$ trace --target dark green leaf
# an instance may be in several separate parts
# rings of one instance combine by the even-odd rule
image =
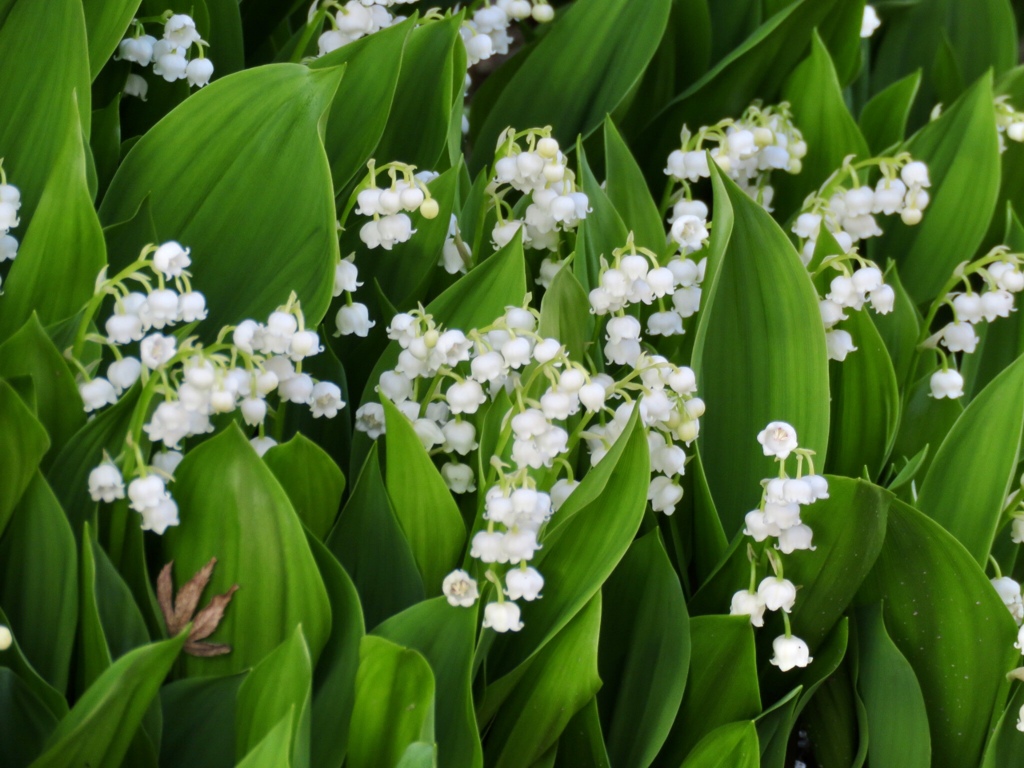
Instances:
[[[637,245],[653,249],[657,254],[664,250],[667,237],[658,208],[639,167],[612,121],[609,117],[604,124],[604,139],[605,161],[607,168],[607,191],[609,198],[622,218],[628,230],[633,231]]]
[[[566,348],[570,357],[574,360],[584,360],[593,335],[594,319],[590,311],[589,300],[585,291],[569,267],[558,270],[544,296],[541,305],[541,313],[538,332],[544,337],[558,339]]]
[[[164,723],[164,732],[161,741],[161,765],[187,765],[191,768],[223,768],[234,765],[234,729],[224,725],[235,722],[236,696],[244,675],[202,678],[189,678],[173,682],[161,688],[160,697]]]
[[[4,481],[0,486],[0,534],[4,531],[20,499],[36,475],[38,467],[50,444],[46,431],[26,404],[6,381],[0,379],[0,421],[5,426],[0,432],[0,461],[5,466]]]
[[[683,763],[682,768],[755,768],[760,765],[760,751],[757,731],[752,721],[743,721],[724,725],[717,728],[702,739]]]
[[[920,87],[922,76],[920,69],[889,85],[874,96],[864,105],[859,117],[859,125],[872,153],[879,153],[902,142],[904,138],[911,109]]]

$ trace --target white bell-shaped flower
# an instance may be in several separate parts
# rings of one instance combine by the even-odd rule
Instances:
[[[521,630],[524,625],[520,619],[520,608],[513,602],[505,601],[490,603],[485,606],[484,617],[482,624],[483,628],[490,628],[497,632],[502,633]]]
[[[473,468],[465,464],[454,462],[447,462],[441,468],[441,475],[449,489],[454,493],[460,494],[471,492],[476,490],[475,479]]]
[[[980,340],[976,333],[972,324],[968,322],[954,322],[946,325],[942,330],[942,342],[952,352],[960,352],[973,353]]]
[[[137,98],[144,102],[147,101],[148,89],[148,83],[146,79],[140,75],[131,72],[127,77],[123,90],[124,95]]]
[[[107,378],[114,387],[118,395],[132,386],[138,379],[141,373],[141,363],[137,358],[131,357],[126,357],[122,359],[113,361],[107,368]]]
[[[464,570],[459,569],[453,571],[445,577],[442,586],[442,591],[449,604],[454,607],[471,607],[479,597],[477,582]]]
[[[166,495],[166,487],[163,479],[156,475],[150,474],[146,476],[134,479],[128,486],[127,493],[131,508],[139,512],[157,506]]]
[[[93,469],[90,473],[88,479],[88,486],[90,495],[93,501],[102,501],[108,504],[125,497],[125,487],[121,473],[117,466],[105,461]]]
[[[806,667],[813,659],[809,654],[809,648],[803,640],[795,636],[778,636],[773,642],[774,657],[769,662],[778,667],[780,671],[785,672],[797,667]]]
[[[780,610],[790,613],[795,603],[797,591],[795,585],[787,579],[781,579],[774,576],[769,576],[762,580],[758,587],[758,594],[764,599],[767,609],[773,611]]]
[[[355,302],[355,303],[343,305],[339,310],[336,316],[337,335],[355,335],[361,337],[366,337],[371,329],[375,326],[377,322],[369,320],[369,312],[365,304]]]
[[[930,379],[931,396],[937,399],[945,398],[956,399],[963,396],[964,379],[959,372],[953,369],[941,370],[935,372]]]
[[[163,365],[172,359],[176,352],[176,338],[159,334],[151,334],[143,339],[140,344],[140,357],[143,364],[150,369],[155,369]]]
[[[813,550],[816,548],[812,545],[813,531],[809,526],[803,524],[800,524],[781,530],[779,534],[777,548],[784,554],[790,554],[795,551],[800,550]]]
[[[201,40],[201,36],[197,30],[195,22],[190,16],[183,14],[176,14],[169,17],[165,24],[163,38],[175,46],[186,48]]]
[[[756,627],[762,627],[764,623],[763,617],[767,606],[762,596],[756,592],[752,592],[745,590],[739,590],[732,597],[730,608],[730,615],[745,615],[750,617],[751,624]]]
[[[100,409],[107,405],[114,405],[117,401],[117,391],[111,382],[103,377],[97,377],[78,385],[79,392],[84,404],[84,411],[90,412]]]
[[[839,362],[844,361],[849,353],[857,350],[857,346],[854,346],[852,336],[847,331],[839,329],[834,329],[826,332],[826,346],[828,358]]]
[[[141,510],[142,522],[141,528],[145,531],[152,531],[161,536],[168,527],[179,525],[178,506],[171,496],[165,494],[156,505]]]
[[[185,71],[186,76],[191,87],[196,87],[201,88],[209,84],[214,70],[214,65],[208,58],[196,58],[188,62]]]
[[[758,434],[757,440],[762,445],[764,456],[773,456],[785,460],[791,452],[798,447],[796,430],[792,425],[781,421],[772,421]]]
[[[505,576],[506,588],[505,593],[512,600],[523,599],[527,601],[532,601],[541,597],[540,593],[544,585],[544,580],[541,574],[530,566],[525,569],[512,569]]]

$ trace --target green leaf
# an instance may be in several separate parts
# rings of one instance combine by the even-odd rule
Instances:
[[[93,110],[92,121],[92,131],[90,149],[96,166],[97,182],[100,196],[104,193],[120,162],[121,152],[120,102],[122,94],[117,94],[104,108]]]
[[[919,125],[925,121],[932,106],[939,101],[948,101],[959,93],[943,93],[943,83],[938,81],[942,70],[935,66],[938,51],[948,51],[952,64],[960,72],[964,82],[973,82],[992,67],[997,75],[1013,66],[1018,59],[1016,27],[1010,3],[1005,0],[981,0],[967,4],[954,0],[921,0],[908,6],[904,12],[885,17],[883,34],[877,48],[871,78],[874,89],[886,87],[916,69],[923,69],[922,97],[914,108],[914,122]]]
[[[857,349],[842,362],[831,361],[830,365],[831,401],[831,430],[828,456],[830,473],[857,477],[867,467],[869,476],[874,478],[880,475],[895,439],[899,423],[900,395],[897,379],[888,351],[871,318],[866,311],[850,313],[850,318],[842,323],[841,328],[851,333]]]
[[[307,531],[307,538],[328,592],[332,614],[332,630],[313,675],[311,766],[337,766],[342,762],[347,745],[349,723],[355,695],[355,681],[359,658],[359,646],[365,630],[357,592],[352,580],[327,548]]]
[[[164,728],[161,744],[161,765],[187,765],[191,768],[217,768],[234,765],[234,729],[224,725],[235,722],[236,698],[238,689],[246,675],[241,675],[201,678],[187,678],[170,683],[161,688],[160,699]]]
[[[605,606],[602,617],[602,638],[599,661],[603,685],[598,698],[605,715],[605,729],[609,756],[614,765],[646,766],[651,764],[668,735],[681,703],[690,661],[689,620],[679,579],[672,567],[658,532],[655,530],[634,542],[602,589]]]
[[[50,450],[43,462],[46,466],[71,437],[86,421],[83,405],[71,372],[61,354],[47,335],[38,318],[34,316],[16,333],[0,345],[0,377],[30,376],[37,401],[37,416],[50,437]]]
[[[608,768],[611,764],[604,741],[596,697],[592,698],[569,722],[553,748],[557,750],[555,768]]]
[[[1024,688],[1017,685],[1017,689],[995,727],[991,738],[985,752],[981,768],[1020,768],[1024,763],[1024,755],[1019,748],[1020,732],[1017,728],[1020,709],[1024,706]]]
[[[209,20],[209,28],[201,31],[205,40],[209,40],[212,51],[216,54],[216,68],[214,79],[241,70],[245,66],[241,17],[238,4],[232,0],[204,0]]]
[[[62,719],[48,741],[48,750],[32,764],[32,768],[63,768],[69,765],[88,765],[94,768],[115,768],[119,766],[144,715],[184,644],[188,632],[184,632],[178,636],[131,651],[110,667],[81,697],[67,716]]]
[[[294,722],[297,715],[293,708],[286,716],[281,719],[260,743],[241,761],[237,764],[238,768],[292,768],[292,749]]]
[[[431,666],[438,689],[446,693],[436,701],[436,717],[437,765],[465,768],[483,765],[483,756],[473,704],[472,688],[473,664],[478,617],[477,610],[450,606],[445,597],[437,597],[420,603],[385,621],[374,630],[374,634],[421,653]]]
[[[411,547],[403,534],[388,496],[381,473],[378,455],[378,443],[373,443],[365,464],[335,528],[327,539],[327,545],[349,573],[358,591],[363,608],[367,627],[372,628],[388,617],[424,599],[424,588]],[[379,556],[380,552],[388,552],[387,560]]]
[[[192,249],[192,285],[206,296],[210,314],[202,326],[211,336],[219,327],[250,317],[262,319],[296,292],[309,326],[316,326],[330,304],[333,269],[338,258],[333,189],[325,151],[317,136],[317,126],[338,86],[341,68],[312,71],[303,66],[282,64],[262,67],[228,76],[192,95],[134,145],[115,176],[100,208],[101,219],[107,225],[131,219],[148,195],[157,233],[161,240],[177,240]],[[239,278],[245,276],[246,290],[239,290]],[[245,216],[224,215],[231,211],[245,211]]]
[[[360,661],[356,682],[356,699],[351,721],[349,747],[346,767],[359,768],[396,764],[410,744],[419,741],[433,743],[435,698],[435,681],[429,664],[419,653],[379,637],[368,635],[361,640]]]
[[[680,128],[685,124],[693,131],[727,117],[738,117],[755,98],[770,103],[774,101],[791,70],[803,56],[813,30],[835,6],[835,0],[801,0],[792,3],[766,21],[749,37],[659,112],[650,117],[640,143],[648,148],[642,163],[649,177],[663,166],[668,153],[678,146]]]
[[[554,744],[571,719],[596,693],[601,683],[598,673],[598,641],[600,630],[602,598],[596,594],[587,604],[532,660],[528,671],[502,705],[489,729],[485,752],[488,764],[497,767],[528,765],[537,760]]]
[[[722,519],[727,536],[739,528],[743,515],[759,501],[759,482],[768,468],[756,436],[772,420],[786,421],[795,427],[802,446],[816,450],[818,462],[824,463],[829,431],[829,402],[827,356],[816,291],[791,242],[767,212],[714,169],[716,224],[709,252],[704,297],[693,355],[701,395],[708,404],[701,426],[700,449],[708,485]],[[722,226],[724,206],[731,206],[734,224]]]
[[[75,541],[60,506],[42,475],[37,471],[30,476],[30,481],[0,543],[0,600],[12,629],[31,664],[48,683],[62,693],[66,688],[77,620],[77,587]]]
[[[625,0],[589,0],[573,5],[555,21],[552,27],[518,67],[478,130],[473,133],[475,152],[472,165],[476,171],[492,158],[498,135],[509,125],[519,128],[552,125],[555,137],[565,146],[570,146],[578,135],[587,136],[601,124],[638,82],[653,57],[666,28],[671,4],[670,0],[650,0],[642,4]]]
[[[385,443],[388,472],[385,479],[396,517],[411,548],[425,587],[429,593],[439,589],[444,578],[457,564],[466,540],[465,524],[453,497],[407,417],[382,396],[387,432]]]
[[[19,637],[16,626],[12,630],[12,645],[5,653],[3,666],[11,670],[31,691],[34,697],[40,701],[54,717],[53,724],[65,715],[69,710],[65,697],[42,678],[27,659],[19,644]],[[12,628],[11,623],[4,612],[0,608],[0,624]],[[32,754],[38,754],[40,750]]]
[[[878,247],[897,261],[902,282],[915,302],[920,303],[934,298],[958,263],[972,257],[984,238],[996,205],[1000,179],[1000,168],[991,74],[985,74],[936,120],[914,135],[903,147],[916,160],[925,161],[929,170],[932,198],[921,223],[913,228],[894,223]],[[972,210],[972,216],[966,218],[958,214],[965,210]]]
[[[817,190],[830,175],[842,166],[844,158],[852,154],[863,160],[869,156],[868,145],[845,104],[842,91],[831,56],[816,30],[812,35],[810,54],[791,74],[783,89],[783,98],[791,104],[794,121],[806,140],[808,151],[800,174],[776,173],[773,177],[773,185],[776,191],[773,204],[781,213],[782,220],[799,209],[808,193]]]
[[[32,412],[7,381],[0,379],[0,421],[5,426],[0,432],[0,460],[5,468],[4,481],[0,486],[0,534],[4,531],[22,496],[36,475],[37,469],[50,444],[45,430]]]
[[[898,382],[903,386],[908,383],[912,365],[918,360],[917,346],[923,319],[903,286],[894,264],[891,263],[885,274],[885,283],[893,288],[896,295],[896,299],[893,311],[885,315],[875,314],[872,319],[889,353]]]
[[[909,662],[892,641],[886,629],[880,605],[863,607],[857,614],[857,630],[859,661],[858,686],[866,708],[868,724],[868,756],[872,764],[905,766],[909,768],[927,768],[931,763],[931,747],[925,703],[920,685]]]
[[[8,766],[27,766],[42,750],[47,739],[56,727],[58,720],[32,689],[31,685],[22,680],[12,669],[0,666],[0,739],[4,746],[4,764]]]
[[[609,198],[622,218],[627,228],[634,233],[636,244],[660,253],[664,250],[667,238],[665,229],[658,209],[640,169],[612,120],[608,117],[604,123],[604,147],[607,170],[607,192]]]
[[[0,305],[0,338],[7,339],[37,312],[43,325],[48,325],[75,315],[93,295],[97,275],[107,262],[103,236],[86,182],[85,150],[77,117],[69,112],[63,123],[65,142],[49,177],[6,282],[4,300]]]
[[[826,680],[803,714],[802,720],[814,749],[815,757],[825,765],[848,765],[854,768],[863,767],[870,735],[867,731],[867,720],[850,675],[850,659]]]
[[[386,128],[402,66],[404,50],[416,21],[410,20],[352,42],[310,63],[311,70],[346,64],[346,74],[332,102],[328,116],[324,142],[336,191],[343,190],[372,155]],[[380,157],[381,163],[400,158]]]
[[[993,717],[1008,688],[1004,675],[1020,657],[1012,644],[1016,629],[1008,611],[969,552],[935,522],[899,500],[890,505],[885,545],[866,584],[868,597],[884,599],[884,622],[894,643],[910,663],[922,688],[931,734],[933,765],[939,768],[978,764]]]
[[[524,629],[515,635],[498,638],[492,647],[489,660],[492,674],[510,672],[553,638],[588,602],[608,578],[627,551],[639,527],[646,507],[649,482],[649,453],[643,425],[635,408],[622,434],[599,464],[589,472],[559,510],[543,538],[544,548],[537,553],[535,565],[545,576],[544,599],[533,603],[523,611]]]
[[[279,721],[293,712],[290,755],[293,765],[308,765],[310,745],[310,717],[312,682],[312,663],[301,625],[296,627],[293,633],[255,666],[238,687],[235,722],[235,754],[240,761],[274,730]]]
[[[964,410],[959,400],[933,398],[930,393],[930,375],[926,375],[910,386],[908,395],[904,398],[905,402],[899,431],[891,456],[910,458],[915,456],[926,446],[932,446],[923,460],[918,476],[923,478],[934,457],[937,449]]]
[[[940,446],[921,487],[917,506],[956,537],[982,566],[987,561],[1000,520],[1005,499],[1016,479],[1022,431],[1024,427],[1024,357],[1021,357],[988,385],[962,413]]]
[[[319,539],[324,539],[334,523],[345,487],[345,477],[337,465],[324,450],[300,433],[287,442],[273,447],[264,455],[263,459],[287,493],[294,509],[307,528]]]
[[[456,72],[455,59],[464,53],[459,32],[463,15],[458,13],[447,19],[414,28],[408,38],[390,112],[374,156],[382,163],[398,160],[415,165],[421,169],[435,170],[446,145],[453,105],[458,95],[453,87]],[[465,74],[459,73],[460,88]]]
[[[571,359],[576,360],[584,360],[594,334],[594,318],[590,311],[590,304],[585,290],[569,267],[558,270],[541,301],[541,313],[538,332],[542,337],[558,339],[566,348]]]
[[[95,79],[117,49],[140,5],[142,0],[82,0],[88,37],[89,63],[92,79]]]
[[[17,0],[0,29],[0,100],[6,113],[18,118],[5,120],[0,127],[0,156],[9,182],[20,189],[22,206],[19,212],[23,227],[13,231],[19,239],[26,223],[30,222],[60,154],[66,146],[67,126],[73,114],[81,121],[83,131],[88,139],[91,113],[91,81],[86,36],[85,18],[80,0],[55,0],[47,4],[45,14],[33,0]],[[43,62],[39,58],[40,42],[44,40],[48,50],[60,53]],[[77,97],[77,109],[72,97]]]
[[[760,749],[757,730],[752,721],[741,721],[720,726],[703,738],[692,751],[683,763],[682,768],[757,768],[760,764]]]
[[[659,764],[670,765],[679,764],[703,738],[720,726],[739,720],[750,720],[761,712],[753,632],[748,617],[714,615],[693,617],[690,621],[691,654],[690,669],[681,709],[668,739],[659,757]],[[730,669],[728,677],[721,674],[723,669]]]
[[[582,143],[577,142],[577,153],[579,160],[579,185],[588,196],[591,212],[578,230],[576,249],[577,254],[574,269],[584,289],[589,290],[596,286],[600,267],[600,256],[610,258],[613,250],[625,246],[628,235],[626,226],[604,189],[595,176],[587,160]],[[582,262],[580,256],[586,256]]]
[[[164,560],[174,560],[176,581],[180,585],[215,556],[219,560],[207,590],[209,594],[221,594],[235,584],[240,586],[210,642],[231,644],[231,654],[210,658],[187,657],[183,663],[189,676],[234,673],[254,665],[291,635],[300,622],[314,660],[318,658],[330,632],[331,614],[328,597],[300,523],[285,492],[236,426],[190,450],[176,471],[173,492],[180,509],[181,526],[169,529],[163,538]]]
[[[904,138],[911,110],[920,88],[922,77],[921,71],[918,70],[894,82],[876,94],[864,105],[859,118],[859,126],[872,152],[876,154],[902,142]]]
[[[709,4],[712,38],[711,62],[719,62],[736,48],[742,45],[747,38],[751,36],[764,21],[765,3],[760,0],[723,0]],[[769,8],[769,15],[773,12]]]

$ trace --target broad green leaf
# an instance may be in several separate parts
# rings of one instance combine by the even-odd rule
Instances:
[[[514,635],[497,638],[489,656],[491,673],[508,673],[552,639],[587,603],[609,577],[630,546],[639,527],[646,507],[649,482],[649,453],[643,426],[635,409],[622,434],[602,461],[585,476],[581,484],[559,510],[543,539],[544,546],[535,557],[536,568],[545,576],[544,600],[536,601],[523,611],[524,629]]]
[[[296,625],[301,623],[313,660],[318,658],[330,632],[331,614],[328,597],[299,520],[285,492],[237,427],[233,426],[190,451],[176,471],[173,492],[179,506],[181,525],[168,530],[163,537],[163,559],[174,560],[175,583],[181,585],[213,557],[219,559],[208,587],[208,595],[221,594],[237,583],[239,587],[210,641],[231,644],[231,654],[212,658],[186,658],[183,665],[190,676],[232,673],[251,667],[292,634]]]
[[[878,477],[884,466],[895,438],[899,423],[900,395],[896,375],[886,347],[867,311],[852,312],[840,327],[852,334],[857,349],[842,362],[831,361],[830,368],[832,429],[828,454],[830,473],[855,477],[862,474],[866,466],[871,478]]]
[[[82,695],[68,715],[61,720],[48,742],[48,750],[32,764],[33,768],[63,768],[70,765],[88,765],[94,768],[115,768],[119,766],[144,715],[184,644],[188,632],[184,632],[178,636],[133,650],[115,663]]]
[[[129,25],[139,8],[142,0],[82,0],[88,37],[88,51],[91,76],[94,80],[117,49],[118,45],[129,29]]]
[[[0,305],[0,338],[7,339],[37,312],[43,325],[49,325],[75,315],[93,295],[97,276],[106,263],[105,243],[86,181],[85,150],[79,122],[69,111],[58,129],[63,131],[64,145],[54,165],[6,281],[4,301]]]
[[[868,723],[868,755],[873,764],[906,766],[906,768],[927,768],[931,763],[931,744],[928,726],[928,719],[921,687],[908,661],[892,641],[886,629],[880,605],[863,607],[857,614],[857,630],[859,661],[858,687],[866,707]]]
[[[403,60],[403,52],[415,21],[410,20],[352,42],[310,63],[312,70],[346,63],[346,75],[336,93],[328,114],[324,144],[331,168],[336,192],[343,190],[371,156],[386,128]],[[401,158],[381,158],[381,163]]]
[[[790,103],[795,123],[803,134],[808,148],[800,174],[775,173],[772,180],[776,191],[773,204],[784,218],[798,210],[808,193],[817,190],[826,179],[841,166],[845,157],[853,155],[862,160],[869,156],[868,145],[845,104],[842,91],[831,56],[816,30],[812,36],[810,55],[791,73],[783,89],[783,98]]]
[[[970,83],[992,68],[997,75],[1013,66],[1017,59],[1017,42],[1016,27],[1010,3],[1005,0],[978,0],[969,4],[954,0],[921,0],[908,6],[904,12],[885,17],[884,33],[877,47],[871,78],[873,89],[884,88],[917,68],[923,70],[922,97],[913,110],[914,122],[918,125],[925,121],[932,106],[939,101],[947,101],[958,96],[956,92],[943,94],[944,87],[948,90],[949,84],[936,81],[942,74],[942,67],[936,64],[943,54],[952,57],[950,64],[956,68],[965,82]]]
[[[77,620],[77,586],[75,542],[60,506],[42,475],[37,471],[30,476],[30,481],[0,543],[0,602],[22,649],[33,666],[48,683],[62,693],[66,688]]]
[[[985,74],[935,121],[928,124],[902,147],[915,159],[927,163],[931,184],[931,201],[919,226],[908,227],[894,221],[879,244],[880,251],[897,260],[901,280],[914,301],[920,303],[933,298],[948,279],[956,265],[972,256],[983,240],[994,212],[999,189],[1000,169],[991,74]],[[959,214],[965,210],[972,210],[972,216],[966,218]]]
[[[689,619],[680,582],[668,558],[659,533],[655,530],[634,542],[602,589],[604,604],[599,664],[603,685],[598,698],[605,713],[608,753],[614,765],[646,766],[651,764],[668,735],[681,703],[690,661]]]
[[[598,673],[598,641],[600,630],[602,598],[597,594],[530,662],[530,669],[502,705],[488,731],[485,752],[488,764],[498,767],[528,765],[541,757],[556,740],[572,718],[596,693],[601,683]]]
[[[235,753],[239,762],[274,730],[280,720],[293,713],[290,756],[294,765],[308,765],[310,745],[310,718],[312,683],[312,664],[308,648],[300,624],[291,635],[257,664],[239,686],[237,694],[235,724]]]
[[[1024,356],[991,382],[965,409],[939,447],[920,491],[917,506],[956,537],[982,566],[986,562],[994,540],[1007,494],[1016,481],[1022,431],[1024,427]]]
[[[798,0],[774,15],[757,28],[754,33],[659,112],[649,118],[641,143],[648,148],[641,162],[649,177],[662,168],[670,151],[678,147],[680,129],[685,124],[693,131],[727,117],[738,118],[754,99],[760,99],[766,103],[773,103],[792,68],[802,59],[813,30],[835,6],[835,0]]]
[[[756,504],[760,495],[759,482],[766,472],[763,453],[755,437],[770,421],[782,420],[795,426],[801,445],[817,452],[816,461],[824,463],[829,431],[829,399],[827,357],[816,292],[790,240],[766,211],[715,170],[714,174],[716,221],[724,204],[731,206],[734,224],[718,232],[717,220],[710,251],[703,301],[693,356],[700,394],[708,404],[701,426],[700,449],[708,484],[728,536],[739,527],[744,514]]]
[[[0,127],[0,152],[8,182],[20,189],[22,205],[19,214],[22,224],[11,233],[20,239],[33,215],[60,154],[66,145],[67,126],[72,114],[77,115],[87,139],[91,114],[89,54],[87,50],[86,25],[81,0],[57,0],[47,3],[45,13],[40,12],[38,3],[28,0],[17,0],[0,29],[0,99],[6,114],[18,118],[5,120]],[[50,51],[60,53],[41,61],[39,56],[41,43]]]
[[[570,268],[563,268],[558,271],[545,292],[541,304],[541,313],[538,332],[542,337],[558,339],[566,348],[571,359],[583,361],[593,338],[594,320],[586,292]]]
[[[45,466],[62,449],[76,431],[86,423],[86,415],[71,371],[60,352],[49,339],[37,316],[33,316],[12,336],[0,345],[0,377],[12,378],[20,376],[31,376],[38,407],[36,415],[50,437],[50,450],[44,461]]]
[[[237,691],[245,676],[241,675],[182,679],[165,685],[159,693],[164,725],[160,756],[162,765],[187,765],[191,768],[217,768],[234,765],[234,729],[224,724],[234,723]]]
[[[294,723],[297,714],[292,708],[286,716],[281,719],[260,743],[242,760],[237,764],[238,768],[290,768],[294,765],[291,759]]]
[[[472,687],[472,669],[478,618],[477,610],[451,606],[444,597],[439,596],[420,603],[385,621],[374,630],[374,634],[421,653],[431,666],[438,689],[445,692],[435,703],[437,754],[437,766],[456,768],[469,768],[483,765],[483,757],[473,704]]]
[[[355,693],[355,681],[359,658],[359,646],[365,630],[357,592],[352,580],[327,548],[313,536],[307,533],[307,539],[326,587],[332,610],[332,630],[318,663],[313,671],[311,763],[315,768],[340,765],[347,747],[348,729]]]
[[[623,220],[627,228],[634,233],[636,243],[660,253],[664,250],[667,236],[659,211],[640,169],[612,120],[608,117],[604,123],[604,146],[608,196]]]
[[[849,673],[850,662],[849,658],[821,687],[803,714],[802,720],[817,759],[824,765],[863,766],[870,735],[867,731],[867,721]]]
[[[720,726],[703,738],[683,762],[682,768],[757,768],[760,764],[760,750],[757,730],[752,721],[743,721]]]
[[[331,528],[337,515],[345,487],[345,477],[337,465],[324,450],[300,433],[295,435],[291,440],[273,447],[263,456],[264,460],[287,493],[294,509],[307,528],[319,539],[324,539]]]
[[[994,731],[985,752],[981,768],[1020,768],[1024,763],[1024,753],[1019,748],[1020,732],[1017,727],[1020,711],[1024,704],[1024,688],[1017,685],[1017,689],[995,727]]]
[[[424,587],[410,546],[402,532],[386,490],[380,468],[377,443],[374,443],[336,526],[327,539],[327,545],[349,573],[359,593],[367,627],[372,628],[388,617],[424,599]],[[388,552],[387,559],[379,557],[380,552]]]
[[[58,719],[35,693],[29,683],[24,682],[12,669],[0,666],[0,741],[3,745],[3,758],[5,766],[27,766],[42,750],[46,741],[57,725]]]
[[[747,617],[713,615],[690,618],[691,653],[689,674],[681,708],[669,737],[659,756],[658,765],[678,765],[704,737],[720,726],[736,721],[756,717],[761,711],[753,630]],[[729,670],[727,677],[720,673],[725,669]]]
[[[11,670],[32,692],[35,698],[41,701],[54,718],[53,724],[69,712],[68,704],[63,693],[59,692],[43,679],[28,660],[20,646],[17,630],[12,624],[4,612],[0,608],[0,623],[12,630],[12,645],[4,653],[3,666]]]
[[[553,748],[557,750],[555,768],[608,768],[611,764],[604,741],[596,697],[590,700],[569,722]]]
[[[459,31],[463,15],[458,13],[444,20],[417,27],[411,31],[407,40],[391,108],[374,155],[381,163],[399,160],[418,166],[422,170],[441,170],[437,166],[447,141],[452,108],[456,95],[453,87],[456,58],[462,45]],[[464,75],[460,72],[460,85]],[[377,78],[376,71],[370,77]]]
[[[892,83],[872,97],[864,106],[860,114],[858,124],[872,152],[876,154],[903,141],[912,106],[919,91],[922,77],[921,71],[918,70]]]
[[[994,715],[1008,688],[1004,675],[1020,658],[1013,644],[1016,628],[1010,614],[969,552],[935,522],[899,500],[890,505],[885,545],[867,582],[866,598],[884,599],[884,622],[895,645],[910,663],[922,688],[931,734],[933,767],[977,765]]]
[[[356,682],[356,698],[351,723],[348,756],[345,764],[351,768],[375,768],[382,765],[395,765],[410,744],[421,741],[433,744],[435,696],[435,681],[429,664],[419,653],[379,637],[368,635],[361,640],[360,659]]]
[[[239,4],[231,0],[204,0],[209,20],[208,29],[201,30],[205,40],[209,41],[216,58],[216,67],[214,79],[243,69],[245,65],[243,46],[243,34]]]
[[[46,431],[29,408],[7,381],[0,379],[0,421],[5,426],[0,432],[0,461],[5,466],[4,482],[0,484],[0,534],[4,531],[23,494],[36,476],[38,467],[50,444]]]
[[[288,300],[289,292],[296,291],[309,326],[317,325],[329,306],[334,266],[338,258],[333,191],[326,154],[317,136],[317,126],[340,82],[341,68],[312,71],[302,66],[281,64],[249,70],[218,80],[190,97],[136,143],[114,177],[100,209],[101,220],[107,225],[131,219],[148,195],[158,236],[163,240],[176,240],[192,249],[192,285],[206,296],[210,313],[203,325],[212,336],[220,327],[250,317],[261,319]],[[225,215],[225,211],[244,211],[244,216]],[[239,291],[239,280],[244,276],[246,289]]]
[[[585,0],[573,5],[555,21],[552,27],[518,67],[480,127],[473,133],[475,152],[472,165],[477,170],[492,158],[498,136],[507,127],[523,128],[552,125],[555,137],[565,146],[570,146],[578,135],[589,136],[638,82],[655,53],[667,24],[671,0],[650,0],[642,4],[625,0]]]
[[[428,594],[440,589],[442,581],[459,560],[466,537],[465,524],[450,491],[406,416],[386,399],[382,399],[386,419],[387,435],[385,440],[387,473],[385,479],[396,517],[411,548]]]
[[[894,264],[891,263],[885,274],[885,282],[893,288],[896,298],[893,311],[884,315],[875,314],[872,318],[874,324],[886,346],[898,381],[902,388],[910,383],[911,366],[916,364],[918,357],[917,345],[923,320],[913,302],[904,288]]]

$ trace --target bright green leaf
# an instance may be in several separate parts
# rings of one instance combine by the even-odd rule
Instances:
[[[325,538],[337,515],[345,485],[345,477],[337,465],[325,451],[300,433],[295,435],[291,440],[273,447],[263,456],[264,461],[287,492],[293,507],[304,524],[319,540]]]

